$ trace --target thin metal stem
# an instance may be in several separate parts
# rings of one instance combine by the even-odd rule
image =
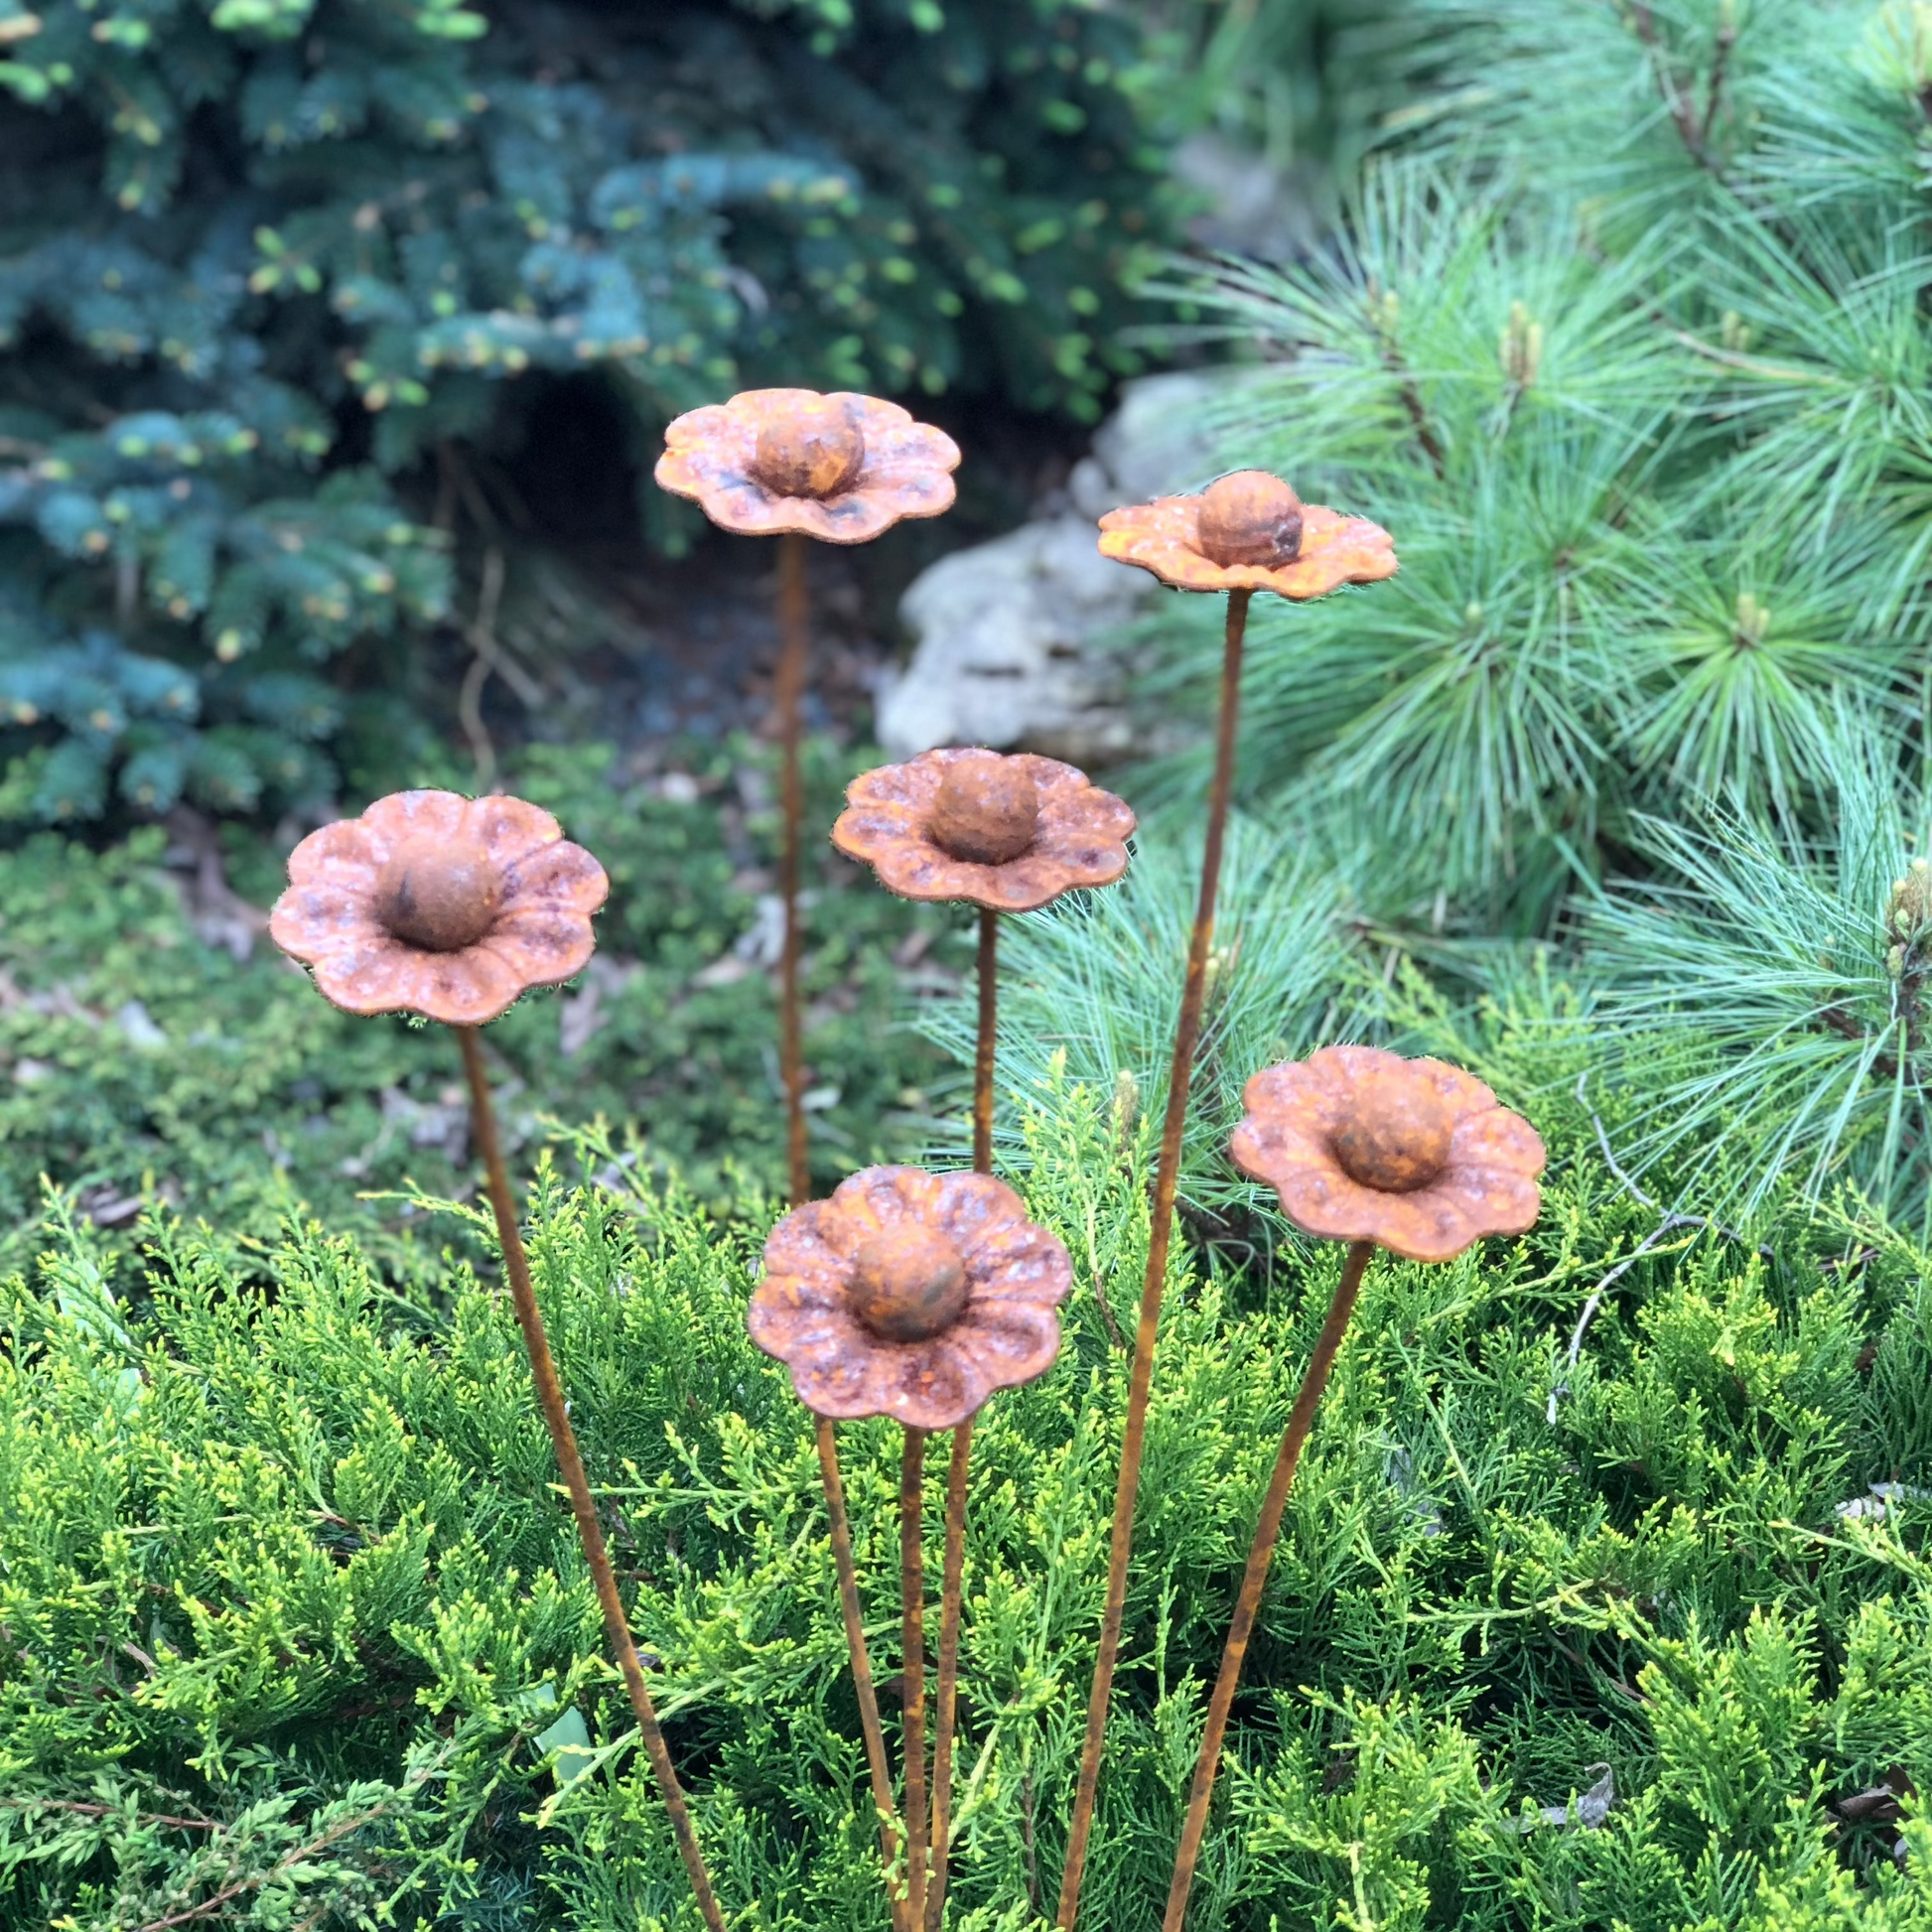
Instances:
[[[779,1057],[786,1104],[788,1184],[791,1206],[801,1205],[811,1197],[811,1183],[803,1102],[805,1078],[801,1039],[800,963],[802,944],[798,902],[804,807],[800,766],[801,701],[808,661],[807,539],[799,532],[786,532],[779,537],[778,612],[781,644],[773,690],[781,752],[781,837],[779,881],[783,927],[780,979]]]
[[[997,1033],[997,971],[998,911],[982,907],[980,913],[978,948],[978,1026],[975,1068],[973,1171],[988,1173],[993,1171],[992,1152],[995,1102],[995,1071]]]
[[[905,1427],[900,1481],[900,1535],[902,1730],[908,1876],[906,1923],[912,1927],[922,1926],[925,1906],[927,1843],[927,1799],[925,1756],[925,1669],[923,1645],[923,1577],[922,1558],[924,1431]]]
[[[478,1029],[456,1026],[472,1100],[472,1125],[483,1160],[514,1310],[521,1329],[539,1402],[601,1604],[607,1639],[624,1681],[629,1700],[701,1915],[712,1932],[723,1932],[724,1924],[686,1802],[659,1725],[611,1564],[599,1516],[574,1436],[562,1388],[535,1297],[500,1147]]]
[[[839,1592],[880,1833],[883,1865],[889,1874],[897,1853],[897,1834],[884,1737],[867,1650],[863,1617],[858,1593],[854,1556],[839,1467],[834,1425],[826,1418],[816,1417],[816,1444],[828,1513]],[[897,1932],[904,1932],[906,1923],[900,1902],[896,1895],[892,1897],[892,1919]]]
[[[973,1421],[970,1417],[954,1428],[948,1475],[938,1651],[932,1784],[931,1868],[925,1899],[924,1932],[940,1932],[947,1881],[958,1656],[962,1603],[964,1524]]]
[[[1163,1922],[1163,1932],[1180,1932],[1202,1839],[1228,1719],[1280,1530],[1281,1519],[1299,1461],[1350,1318],[1363,1276],[1375,1248],[1371,1241],[1357,1241],[1350,1246],[1342,1273],[1287,1425],[1260,1514],[1212,1696]]]
[[[1133,1525],[1161,1305],[1165,1283],[1193,1057],[1198,1039],[1237,740],[1242,655],[1250,591],[1238,590],[1228,594],[1216,747],[1198,899],[1171,1064],[1168,1095],[1152,1212],[1151,1242],[1143,1289],[1112,1526],[1108,1584],[1056,1918],[1060,1932],[1070,1932],[1076,1921],[1124,1613]]]

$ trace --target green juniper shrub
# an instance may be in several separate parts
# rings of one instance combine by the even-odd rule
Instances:
[[[1291,1500],[1194,1901],[1211,1927],[1900,1929],[1932,1924],[1932,1841],[1915,1813],[1860,1819],[1829,1808],[1891,1777],[1932,1778],[1926,1509],[1932,1256],[1863,1202],[1816,1215],[1788,1192],[1758,1225],[1776,1259],[1716,1226],[1672,1230],[1612,1285],[1573,1369],[1563,1343],[1593,1285],[1657,1223],[1600,1156],[1584,1101],[1530,1103],[1557,1156],[1539,1228],[1440,1267],[1378,1266]],[[241,1243],[157,1211],[138,1267],[62,1211],[30,1276],[10,1285],[0,1365],[0,1860],[7,1923],[140,1927],[199,1906],[213,1924],[422,1923],[546,1927],[694,1922],[662,1813],[642,1773],[502,1298],[458,1260],[397,1294],[347,1239],[294,1224],[276,1244]],[[748,1278],[769,1209],[717,1221],[587,1134],[541,1158],[527,1207],[533,1268],[666,1722],[728,1906],[777,1928],[883,1926],[864,1765],[820,1510],[808,1416],[743,1330]],[[1077,1274],[1060,1365],[982,1416],[967,1560],[956,1922],[1020,1932],[1050,1900],[1077,1753],[1128,1363],[1099,1308],[1123,1320],[1147,1235],[1147,1123],[1122,1140],[1110,1094],[1048,1071],[1025,1127],[1029,1209],[1067,1239]],[[1176,1262],[1164,1316],[1123,1675],[1092,1874],[1109,1932],[1153,1926],[1237,1564],[1290,1396],[1340,1258],[1331,1247],[1258,1285]],[[865,1423],[841,1432],[874,1640],[897,1624],[896,1432]],[[1496,1016],[1482,1069],[1498,1078],[1541,1048]],[[486,1216],[422,1200],[487,1250]]]

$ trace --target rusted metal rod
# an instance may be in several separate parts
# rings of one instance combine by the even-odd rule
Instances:
[[[883,1731],[871,1672],[856,1577],[856,1570],[837,1454],[835,1428],[829,1419],[816,1417],[816,1443],[828,1512],[841,1605],[880,1832],[883,1866],[889,1875],[897,1857],[898,1840]],[[892,1895],[892,1920],[897,1932],[904,1932],[906,1922],[900,1899]]]
[[[924,1431],[905,1427],[900,1483],[900,1537],[902,1730],[908,1881],[905,1922],[916,1929],[924,1922],[927,1845],[927,1807],[925,1773],[925,1671],[923,1641],[923,1576],[922,1559]]]
[[[808,662],[807,539],[799,532],[784,532],[778,540],[778,615],[781,642],[773,690],[781,754],[780,795],[782,824],[778,871],[783,923],[780,975],[779,1057],[785,1096],[789,1199],[794,1208],[810,1199],[811,1187],[804,1108],[805,1075],[801,1036],[800,961],[802,948],[799,897],[804,809],[800,763],[801,700]]]
[[[978,1024],[975,1066],[973,1171],[991,1173],[995,1100],[995,1066],[997,1035],[997,949],[999,912],[985,907],[980,909],[977,963],[978,981]]]
[[[1287,1425],[1260,1514],[1211,1700],[1163,1921],[1163,1932],[1180,1932],[1201,1845],[1225,1731],[1280,1530],[1281,1519],[1303,1449],[1352,1313],[1362,1278],[1375,1249],[1371,1241],[1357,1241],[1349,1247],[1342,1273]]]
[[[948,1474],[937,1664],[930,1844],[930,1870],[925,1897],[924,1932],[938,1932],[942,1922],[948,1870],[953,1746],[955,1729],[958,1655],[962,1604],[964,1525],[973,1420],[969,1417],[954,1429]]]
[[[1152,1214],[1151,1241],[1143,1289],[1112,1526],[1108,1584],[1056,1918],[1060,1932],[1071,1932],[1076,1921],[1123,1620],[1134,1517],[1159,1317],[1165,1283],[1193,1057],[1198,1040],[1237,741],[1242,657],[1250,591],[1236,590],[1228,594],[1215,757],[1198,898],[1172,1059]]]
[[[685,1797],[666,1746],[614,1575],[599,1516],[574,1436],[562,1388],[536,1301],[502,1156],[478,1028],[456,1026],[472,1100],[472,1125],[483,1160],[512,1301],[530,1363],[537,1395],[601,1605],[607,1640],[618,1663],[700,1913],[711,1932],[723,1932],[725,1923],[703,1859]]]

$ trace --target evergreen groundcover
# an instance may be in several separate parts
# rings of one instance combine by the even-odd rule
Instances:
[[[1532,1111],[1557,1156],[1537,1230],[1438,1268],[1384,1264],[1371,1281],[1295,1492],[1194,1901],[1201,1926],[1896,1928],[1932,1925],[1932,1843],[1909,1795],[1932,1774],[1932,1592],[1922,1546],[1932,1433],[1932,1257],[1850,1197],[1824,1213],[1786,1203],[1751,1239],[1711,1223],[1669,1225],[1607,1161],[1620,1111],[1568,1079]],[[667,1827],[638,1759],[503,1298],[465,1263],[400,1294],[345,1239],[300,1223],[267,1247],[157,1216],[138,1270],[57,1211],[38,1268],[8,1288],[0,1405],[1,1844],[8,1924],[90,1926],[422,1924],[647,1927],[691,1918]],[[665,1717],[734,1924],[822,1928],[884,1924],[869,1806],[806,1416],[742,1326],[762,1217],[716,1222],[676,1193],[633,1188],[593,1134],[559,1145],[527,1203],[536,1279]],[[1022,1928],[1050,1908],[1097,1612],[1126,1358],[1116,1343],[1147,1238],[1147,1123],[1064,1079],[1035,1091],[1025,1134],[1030,1207],[1068,1242],[1078,1282],[1059,1367],[983,1418],[969,1537],[955,1923]],[[1234,1568],[1337,1258],[1334,1251],[1246,1272],[1177,1265],[1169,1285],[1118,1711],[1092,1870],[1093,1922],[1123,1931],[1155,1923]],[[847,1427],[847,1480],[875,1643],[896,1627],[896,1444],[883,1424]],[[1548,1050],[1502,1017],[1459,1052],[1512,1096]],[[1573,1363],[1567,1341],[1587,1296],[1603,1298]]]

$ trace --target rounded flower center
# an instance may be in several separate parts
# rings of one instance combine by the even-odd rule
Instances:
[[[377,885],[376,913],[389,932],[406,943],[435,952],[453,952],[474,944],[488,931],[501,905],[500,874],[480,843],[472,839],[441,840],[423,833],[400,842],[382,868]]]
[[[1333,1137],[1333,1152],[1343,1171],[1358,1183],[1385,1192],[1409,1192],[1435,1181],[1448,1164],[1455,1119],[1453,1106],[1430,1080],[1398,1068],[1364,1077],[1351,1094],[1349,1116]]]
[[[936,1229],[908,1221],[883,1231],[859,1249],[850,1294],[852,1310],[865,1326],[882,1339],[903,1342],[931,1339],[951,1326],[966,1306],[968,1290],[962,1258],[952,1241]]]
[[[953,858],[995,866],[1016,859],[1031,847],[1038,830],[1039,802],[1036,782],[1024,760],[990,752],[973,752],[948,762],[933,801],[927,827],[929,837]]]
[[[1295,490],[1285,482],[1263,471],[1243,471],[1218,479],[1200,495],[1196,547],[1200,555],[1221,566],[1244,565],[1273,568],[1293,562],[1300,552],[1303,530],[1302,504]]]
[[[865,441],[859,426],[849,419],[842,405],[827,397],[810,397],[786,404],[762,424],[758,432],[754,469],[757,479],[775,494],[821,500],[836,495],[855,480],[865,460]]]

